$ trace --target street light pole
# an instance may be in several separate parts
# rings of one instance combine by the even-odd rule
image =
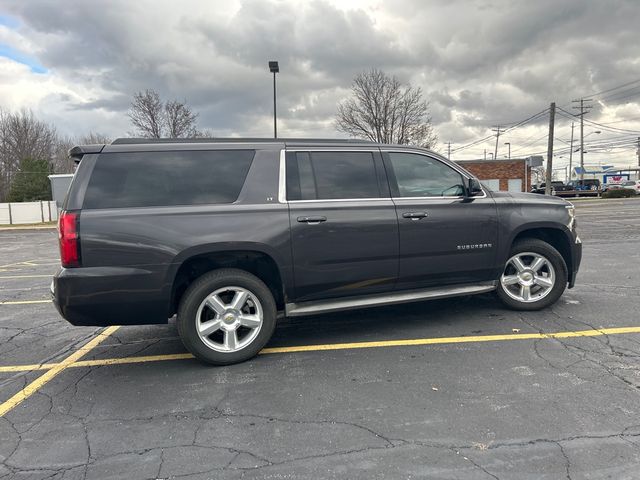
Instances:
[[[512,143],[508,142],[503,143],[508,146],[508,158],[510,161],[511,157],[511,144]]]
[[[277,121],[276,98],[276,75],[279,71],[279,66],[277,61],[269,61],[268,63],[270,71],[273,73],[273,105],[274,127],[274,138],[277,138]]]

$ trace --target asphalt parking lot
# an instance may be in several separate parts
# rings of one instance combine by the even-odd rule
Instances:
[[[49,279],[58,266],[55,230],[0,230],[0,435],[0,478],[129,478],[345,478],[543,479],[640,478],[640,199],[578,202],[579,230],[584,243],[584,258],[577,284],[554,307],[541,312],[521,313],[506,310],[490,295],[438,301],[281,321],[269,347],[254,360],[230,367],[207,367],[188,357],[173,325],[101,329],[72,327],[60,318],[48,298]]]

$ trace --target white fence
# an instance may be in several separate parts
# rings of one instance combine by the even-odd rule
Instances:
[[[35,202],[30,202],[0,203],[0,225],[8,225],[31,224],[56,221],[58,216],[57,206],[55,201],[39,201]]]

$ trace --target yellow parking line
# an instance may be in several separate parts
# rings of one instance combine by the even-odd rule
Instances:
[[[48,275],[18,275],[0,276],[0,279],[12,279],[17,278],[15,279],[32,278],[43,278],[47,277],[51,278],[54,276],[50,274]]]
[[[0,301],[0,305],[13,305],[32,304],[47,303],[51,303],[51,300],[46,300],[42,299],[44,300],[35,300],[15,301]]]
[[[117,365],[124,364],[143,363],[161,361],[179,360],[194,359],[193,355],[189,353],[181,353],[179,354],[170,354],[146,356],[131,357],[90,360],[75,362],[71,367],[87,367],[96,366]]]
[[[31,266],[45,266],[60,265],[60,261],[54,261],[56,262],[48,263],[30,263]]]
[[[46,363],[44,364],[33,364],[10,366],[0,366],[0,373],[5,372],[17,372],[28,371],[49,370],[59,364],[55,363]]]
[[[59,374],[71,366],[77,361],[105,340],[120,327],[118,326],[111,326],[106,329],[61,362],[56,364],[46,372],[28,385],[9,399],[0,405],[0,417],[5,415],[36,392]]]
[[[3,265],[0,265],[0,268],[2,268],[20,265],[26,264],[40,260],[38,259],[33,259],[31,260],[21,261],[7,264]],[[49,259],[41,259],[44,261],[49,261]]]
[[[552,333],[535,333],[475,336],[430,338],[399,340],[330,344],[265,348],[259,353],[264,354],[285,353],[334,350],[404,346],[415,346],[441,344],[470,343],[516,340],[546,339],[596,336],[629,333],[640,333],[640,327],[621,327],[595,330],[571,331]]]
[[[337,350],[390,347],[466,343],[477,343],[501,341],[551,339],[589,337],[635,333],[640,333],[640,326],[636,327],[618,327],[593,330],[569,331],[550,333],[530,333],[476,336],[444,337],[380,341],[345,343],[264,348],[259,355]],[[190,354],[186,353],[102,359],[76,361],[65,368],[74,368],[154,362],[161,361],[182,360],[195,358]],[[8,366],[0,367],[0,372],[12,372],[53,369],[61,364],[43,364]]]

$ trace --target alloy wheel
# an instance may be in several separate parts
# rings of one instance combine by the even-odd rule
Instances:
[[[501,285],[507,295],[518,302],[529,303],[537,302],[550,294],[555,284],[555,271],[550,261],[541,254],[532,252],[522,252],[513,256],[507,261],[504,272],[500,279]]]
[[[197,334],[204,344],[215,351],[227,353],[236,352],[246,347],[256,338],[262,327],[264,318],[262,306],[256,295],[244,288],[233,286],[217,289],[205,298],[201,303],[197,311],[195,320]]]

